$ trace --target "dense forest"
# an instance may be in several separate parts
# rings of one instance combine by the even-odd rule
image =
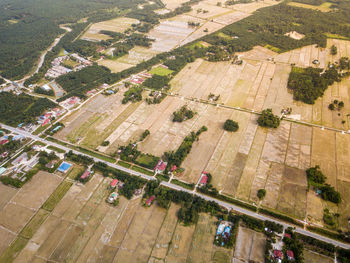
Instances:
[[[319,11],[302,8],[293,7],[283,3],[278,5],[258,10],[252,16],[227,26],[220,31],[229,37],[223,37],[215,33],[201,38],[205,41],[217,46],[225,46],[228,51],[233,52],[249,50],[255,46],[260,45],[264,46],[268,44],[273,47],[282,52],[312,44],[317,44],[322,47],[326,47],[326,37],[324,33],[338,34],[346,37],[350,37],[350,17],[346,8],[331,12],[323,13]],[[305,35],[304,39],[298,40],[292,39],[284,34],[292,31],[296,31]],[[343,0],[341,4],[345,6],[344,2],[350,2]]]
[[[66,32],[58,26],[59,24],[74,23],[85,17],[89,17],[88,22],[95,22],[104,20],[118,16],[122,10],[132,8],[144,1],[140,0],[72,0],[68,1],[62,0],[0,0],[0,58],[0,69],[1,75],[7,78],[17,79],[21,78],[31,70],[39,58],[41,52],[47,48],[54,40],[58,35]]]
[[[0,122],[10,125],[17,125],[21,123],[26,123],[35,122],[37,117],[49,108],[52,108],[56,106],[56,104],[49,100],[45,98],[37,98],[24,94],[16,95],[12,93],[8,92],[0,92]]]

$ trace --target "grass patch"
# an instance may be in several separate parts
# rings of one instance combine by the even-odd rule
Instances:
[[[8,247],[0,257],[0,263],[7,263],[12,262],[19,253],[26,245],[28,241],[28,239],[21,237],[17,237],[15,241],[12,243],[10,247]]]
[[[271,50],[272,51],[276,52],[277,53],[281,53],[281,50],[278,48],[268,44],[264,46],[266,48]]]
[[[296,7],[305,8],[307,9],[318,10],[322,12],[328,12],[332,10],[330,7],[332,6],[332,3],[326,2],[325,2],[318,6],[307,4],[295,2],[289,2],[288,5]]]
[[[75,66],[79,64],[79,63],[76,62],[70,59],[67,60],[66,59],[63,63],[63,67],[64,66],[71,69],[75,67]]]
[[[138,172],[151,176],[155,175],[154,174],[154,172],[150,171],[138,166],[133,166],[131,169]]]
[[[213,259],[213,263],[227,263],[231,262],[231,256],[227,253],[226,253],[223,251],[216,251],[214,254]]]
[[[231,39],[231,37],[230,36],[225,34],[226,33],[220,32],[216,34],[218,35],[216,36],[218,36],[224,39]]]
[[[40,209],[30,221],[22,230],[19,234],[19,236],[25,238],[29,239],[33,237],[34,233],[38,230],[41,225],[49,215],[49,211],[48,211],[41,209]]]
[[[172,179],[174,180],[171,180],[171,183],[178,185],[190,190],[193,190],[195,186],[195,184],[191,183],[193,184],[190,184],[180,181],[176,179]]]
[[[46,148],[54,151],[55,151],[59,153],[65,153],[66,151],[62,149],[58,148],[54,146],[49,146]]]
[[[83,173],[84,169],[84,167],[78,166],[74,166],[69,172],[67,176],[67,178],[72,179],[70,180],[75,180],[78,175]]]
[[[170,178],[171,177],[161,174],[157,174],[156,177],[158,180],[168,182]]]
[[[346,40],[350,40],[350,38],[346,37],[347,36],[343,36],[336,34],[328,33],[324,33],[324,35],[328,38],[335,39]]]
[[[45,129],[49,127],[49,125],[47,124],[43,126],[41,124],[33,133],[33,135],[38,135],[45,130]]]
[[[123,161],[121,159],[120,162],[119,160],[117,164],[121,166],[126,168],[130,168],[131,166],[131,164]]]
[[[162,76],[166,76],[172,74],[173,72],[172,70],[159,66],[157,67],[152,69],[149,73],[153,75],[153,74]]]
[[[72,182],[64,181],[55,189],[55,190],[46,201],[41,208],[51,212],[67,192],[69,190],[73,183]]]
[[[36,141],[33,145],[33,146],[36,145],[42,146],[46,146],[46,144],[40,141]]]
[[[141,153],[136,159],[135,162],[136,164],[141,166],[152,170],[156,165],[158,162],[160,158],[149,154],[145,154]]]

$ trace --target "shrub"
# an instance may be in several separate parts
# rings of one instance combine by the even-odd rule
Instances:
[[[259,189],[257,193],[257,197],[261,200],[265,197],[266,194],[266,190],[264,189]]]
[[[263,110],[261,115],[260,116],[257,121],[259,125],[260,126],[265,127],[276,128],[279,126],[280,122],[280,118],[276,115],[273,114],[272,109],[266,109],[264,110]]]
[[[323,174],[321,170],[320,169],[319,165],[314,166],[316,167],[312,167],[306,170],[307,178],[310,182],[316,183],[319,184],[323,184],[325,182],[326,178]]]
[[[228,131],[235,132],[239,129],[239,124],[236,122],[230,119],[229,119],[225,121],[224,125],[223,129],[224,127],[224,130]]]

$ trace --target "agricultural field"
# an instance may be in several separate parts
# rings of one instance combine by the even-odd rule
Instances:
[[[304,258],[305,262],[312,263],[330,263],[334,262],[334,259],[332,258],[330,258],[308,250],[304,250]]]
[[[160,52],[158,52],[148,48],[137,46],[130,50],[128,54],[116,59],[111,59],[105,58],[101,60],[98,61],[98,64],[104,66],[108,68],[113,72],[116,73],[132,67],[142,62],[150,59],[154,56]]]
[[[123,33],[126,30],[131,27],[132,24],[136,24],[140,22],[136,19],[128,18],[124,17],[121,17],[97,23],[91,25],[87,31],[82,35],[81,39],[93,41],[98,41],[110,39],[111,38],[107,35],[102,34],[99,32],[103,30],[108,31]]]
[[[332,3],[328,2],[323,3],[320,5],[319,6],[307,4],[295,2],[290,2],[287,4],[295,7],[299,7],[309,9],[317,10],[323,12],[329,12],[333,9],[331,9]]]
[[[164,4],[166,9],[172,10],[176,9],[176,8],[181,6],[184,3],[189,1],[186,0],[162,0],[163,4]]]
[[[239,227],[236,241],[236,245],[234,254],[234,258],[237,259],[237,262],[257,262],[261,263],[265,262],[264,258],[266,238],[264,234],[256,232],[247,228]]]
[[[198,262],[223,262],[222,257],[230,261],[243,253],[237,244],[236,252],[232,249],[217,248],[213,243],[217,226],[217,218],[206,214],[200,214],[197,224],[190,226],[185,226],[178,221],[177,214],[180,206],[172,203],[168,210],[160,207],[155,203],[150,207],[143,207],[140,196],[129,201],[121,196],[116,207],[107,204],[105,200],[109,193],[108,186],[112,179],[96,174],[84,185],[72,182],[68,175],[65,179],[53,174],[41,173],[17,192],[8,187],[0,186],[6,194],[1,196],[2,203],[18,205],[29,204],[31,215],[27,222],[18,225],[16,232],[6,232],[6,227],[1,227],[1,240],[0,262],[68,262]],[[252,248],[256,251],[249,256],[259,263],[260,250],[264,240],[259,233],[240,227],[239,235],[244,235],[245,240],[252,242]],[[38,189],[37,184],[43,181],[49,186],[41,196],[40,202],[34,198],[33,189]],[[26,218],[24,213],[19,216],[13,216],[12,221]],[[23,203],[23,194],[27,194],[29,198]]]
[[[18,237],[22,237],[22,229],[26,226],[28,232],[28,222],[38,213],[42,213],[40,208],[46,200],[61,182],[63,178],[56,175],[43,172],[39,172],[28,182],[20,189],[15,189],[1,184],[0,187],[1,190],[0,207],[0,250],[1,255],[9,245]],[[41,186],[45,185],[45,187]]]

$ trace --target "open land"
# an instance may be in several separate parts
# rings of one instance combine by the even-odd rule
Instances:
[[[225,258],[231,261],[233,254],[232,250],[220,248],[213,245],[217,219],[207,214],[200,214],[198,224],[186,227],[177,221],[177,211],[181,207],[173,203],[168,210],[162,208],[155,204],[150,207],[141,206],[141,197],[130,200],[120,197],[119,204],[115,207],[104,202],[109,193],[108,186],[112,179],[96,174],[84,185],[77,183],[70,184],[58,202],[50,209],[45,205],[40,208],[43,202],[51,199],[62,192],[62,185],[71,182],[69,175],[64,179],[55,174],[41,173],[29,182],[10,200],[10,194],[3,198],[3,201],[9,200],[7,206],[11,204],[12,200],[18,200],[18,206],[21,202],[22,194],[28,194],[30,202],[37,209],[32,211],[32,218],[27,225],[22,224],[16,232],[9,231],[1,234],[1,253],[6,250],[6,254],[1,255],[0,262],[9,262],[11,258],[15,262],[142,262],[225,262],[220,260]],[[259,260],[261,247],[264,241],[259,234],[240,227],[240,235],[244,235],[245,240],[251,242],[255,251],[249,257]],[[32,190],[40,180],[44,180],[48,187],[39,202],[35,199]],[[4,191],[10,192],[12,188],[5,187]],[[7,228],[0,227],[2,232]],[[49,176],[50,181],[44,176]],[[244,252],[236,252],[240,255]]]
[[[208,127],[208,131],[201,134],[199,141],[194,143],[190,153],[182,164],[185,171],[176,178],[189,183],[197,183],[203,170],[213,174],[213,185],[224,194],[255,203],[259,202],[255,194],[262,188],[267,189],[267,195],[260,205],[303,219],[307,218],[311,222],[322,224],[323,211],[320,207],[327,208],[340,213],[339,224],[346,230],[348,226],[346,216],[350,212],[350,207],[343,201],[338,210],[328,203],[323,201],[311,191],[307,192],[307,185],[305,170],[311,166],[318,164],[327,177],[327,182],[336,188],[341,194],[344,200],[349,200],[350,196],[347,186],[350,180],[346,172],[350,166],[350,158],[349,151],[350,139],[348,135],[333,131],[286,121],[282,121],[280,127],[274,130],[258,127],[255,114],[234,110],[231,106],[246,108],[257,112],[270,107],[278,115],[283,108],[293,107],[291,118],[347,130],[348,122],[340,124],[350,110],[350,106],[346,102],[344,109],[339,112],[341,116],[328,110],[328,103],[335,99],[349,101],[349,78],[328,88],[323,97],[318,99],[313,106],[294,101],[286,86],[292,62],[301,67],[312,66],[312,59],[319,59],[321,66],[337,59],[329,55],[329,47],[333,44],[338,45],[339,56],[348,56],[350,42],[332,39],[325,50],[310,46],[281,54],[277,54],[265,48],[257,47],[248,52],[240,54],[244,65],[235,65],[228,62],[211,63],[201,59],[187,65],[171,82],[171,92],[180,96],[167,96],[160,104],[149,105],[145,102],[121,105],[123,90],[114,95],[106,97],[100,95],[63,121],[66,127],[57,134],[57,138],[66,140],[110,154],[114,154],[121,145],[125,145],[138,139],[143,131],[150,130],[150,135],[142,142],[138,143],[138,150],[161,157],[164,152],[177,149],[183,140],[191,131],[195,131],[204,125]],[[172,123],[172,113],[185,104],[196,113],[193,118],[182,123]],[[235,134],[224,131],[222,127],[226,119],[238,121],[240,128]],[[218,103],[228,107],[220,107],[190,100],[195,99],[207,100],[210,93],[220,96]],[[105,139],[111,144],[107,147],[99,146]],[[269,61],[272,56],[275,61]]]
[[[111,38],[107,35],[101,34],[100,31],[103,30],[122,33],[126,30],[131,27],[132,24],[136,24],[140,22],[136,19],[129,18],[123,17],[119,17],[121,18],[117,18],[106,21],[96,23],[91,25],[87,31],[83,34],[81,38],[85,40],[96,41],[106,40]]]
[[[328,2],[323,3],[320,5],[319,6],[307,4],[295,2],[290,2],[287,4],[296,7],[306,8],[309,9],[318,10],[322,12],[328,12],[332,10],[330,7],[331,7],[332,3]]]

